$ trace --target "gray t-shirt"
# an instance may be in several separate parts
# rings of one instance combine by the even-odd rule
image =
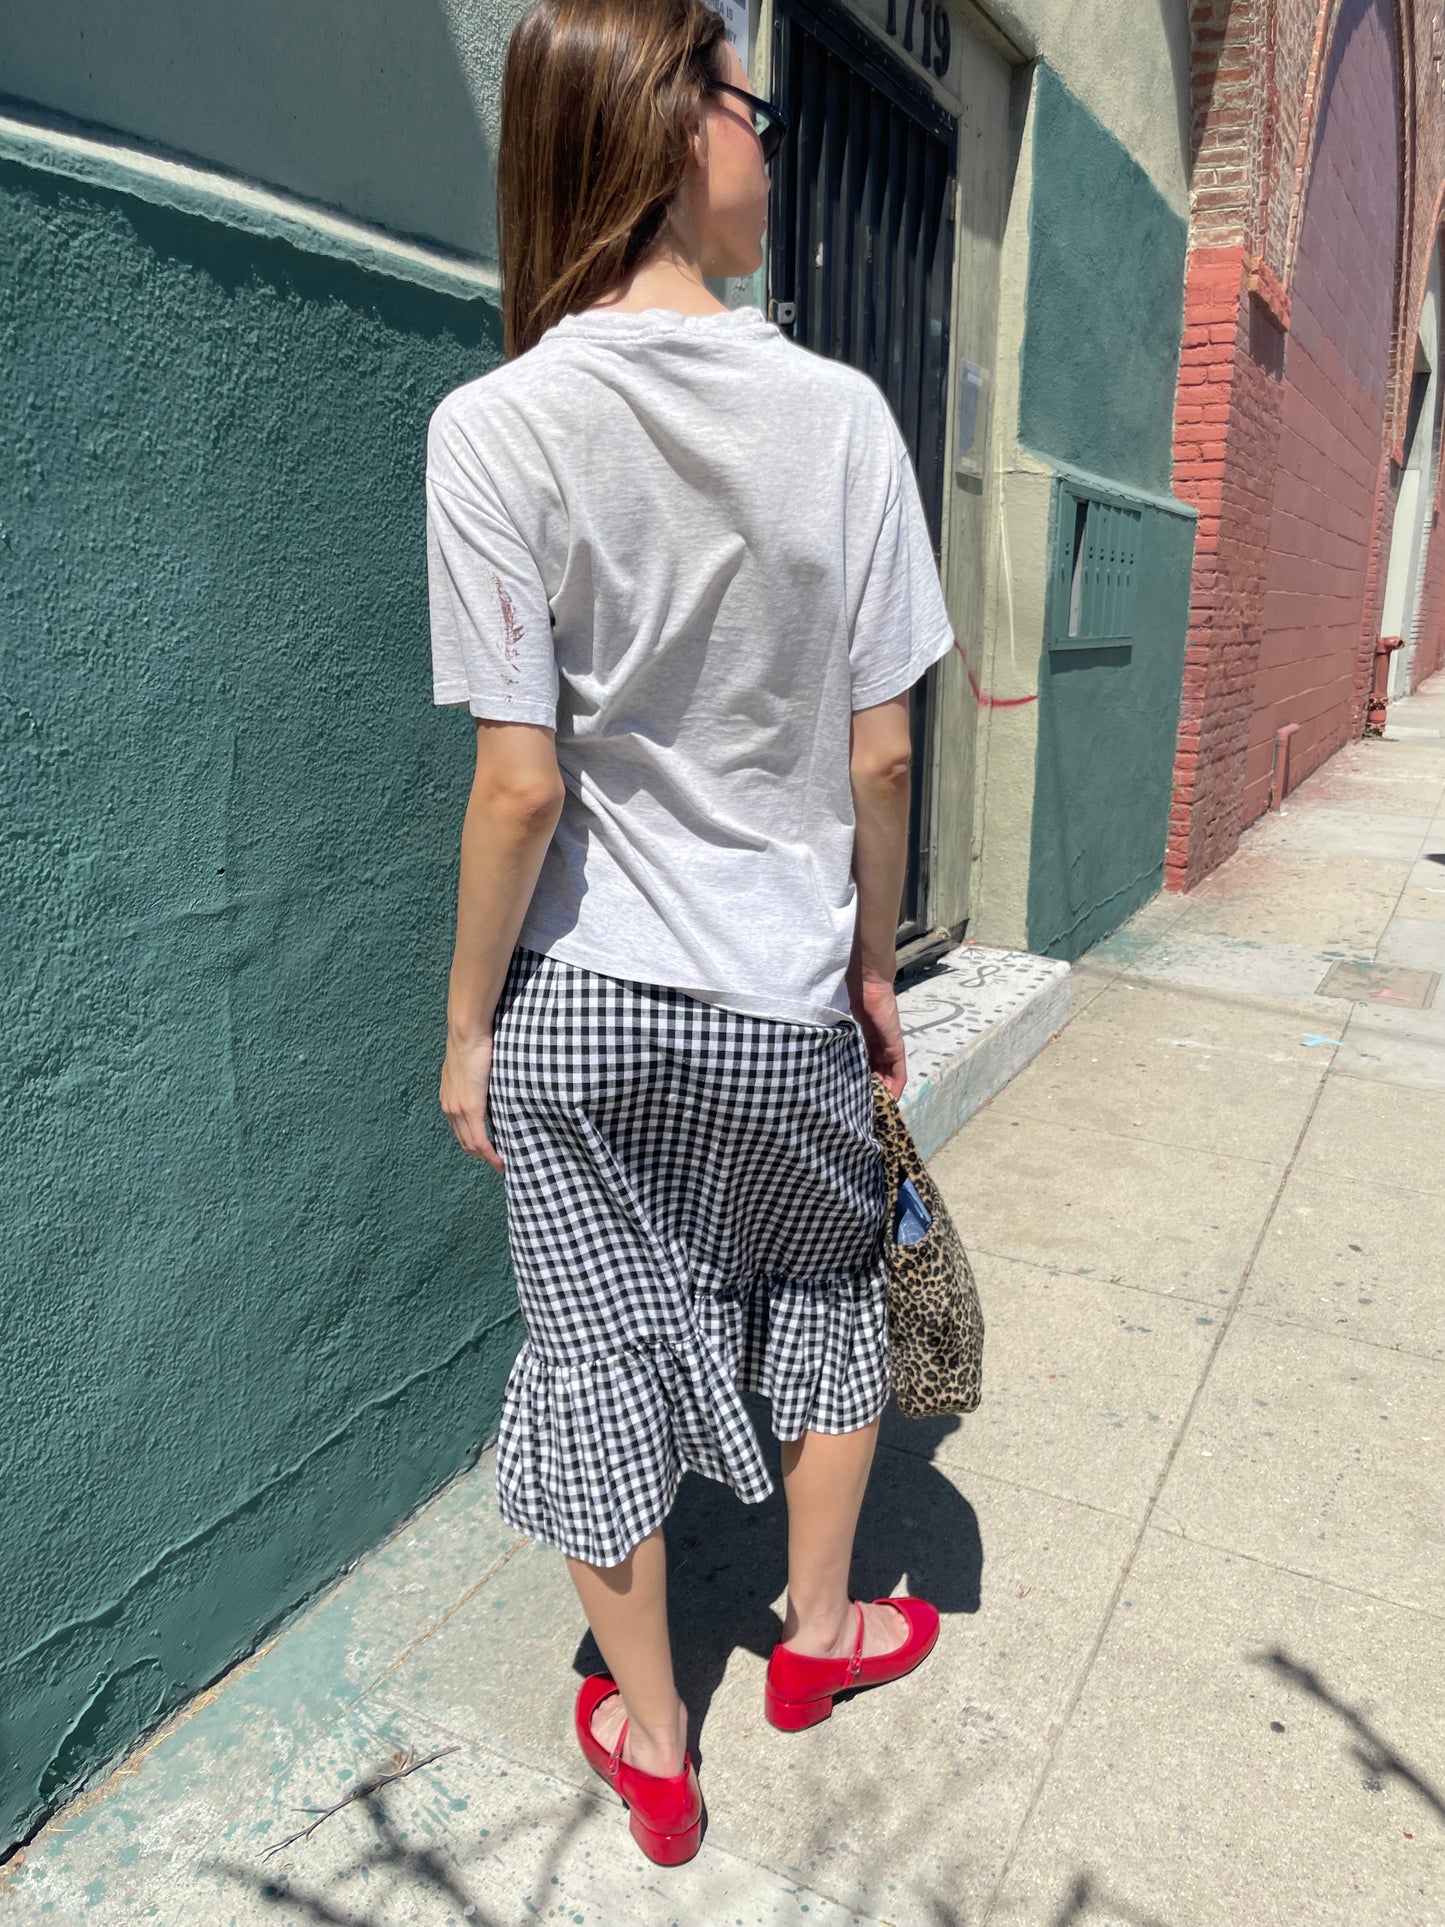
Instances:
[[[448,395],[431,417],[427,453],[427,535],[435,702],[468,704],[473,716],[552,725],[566,796],[518,941],[608,975],[645,980],[760,1016],[828,1026],[848,1017],[845,974],[855,923],[849,716],[906,689],[954,643],[913,468],[888,400],[873,378],[793,342],[754,305],[696,317],[665,309],[566,315],[525,352]]]

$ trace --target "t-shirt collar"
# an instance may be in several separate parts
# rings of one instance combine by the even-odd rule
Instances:
[[[747,304],[703,314],[686,314],[660,306],[637,311],[615,310],[593,310],[565,314],[544,333],[564,337],[592,337],[608,340],[640,339],[674,335],[701,340],[777,334],[779,330],[756,304]]]

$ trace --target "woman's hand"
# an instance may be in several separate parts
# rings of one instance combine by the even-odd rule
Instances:
[[[871,1069],[883,1078],[895,1100],[900,1099],[906,1082],[905,1049],[892,981],[862,976],[850,971],[848,981],[850,1003],[864,1036]]]
[[[441,1077],[439,1100],[458,1143],[469,1153],[482,1158],[501,1173],[505,1164],[493,1145],[487,1131],[487,1102],[494,1040],[490,1033],[466,1044],[449,1037]]]

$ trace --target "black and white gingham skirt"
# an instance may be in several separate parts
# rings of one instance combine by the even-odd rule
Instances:
[[[657,984],[613,977],[517,946],[497,1004],[489,1099],[489,1131],[504,1161],[509,1238],[526,1336],[505,1388],[497,1461],[499,1510],[509,1526],[595,1565],[615,1565],[667,1517],[685,1469],[725,1482],[746,1502],[760,1501],[774,1489],[740,1391],[767,1396],[776,1437],[853,1431],[876,1418],[888,1392],[883,1228],[886,1200],[866,1046],[854,1019],[826,1028],[741,1013]]]

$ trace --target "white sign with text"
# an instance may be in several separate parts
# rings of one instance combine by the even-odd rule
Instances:
[[[749,71],[750,53],[749,22],[749,0],[706,0],[713,10],[721,15],[725,23],[726,37],[735,50],[744,69]]]

